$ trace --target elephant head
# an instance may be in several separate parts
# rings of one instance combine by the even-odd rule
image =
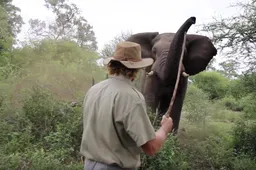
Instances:
[[[154,62],[153,65],[145,69],[146,72],[153,72],[154,74],[145,78],[145,80],[142,92],[144,94],[147,105],[155,112],[157,107],[161,114],[163,114],[167,111],[175,84],[178,72],[179,62],[182,50],[182,45],[184,41],[184,34],[187,32],[191,25],[195,23],[196,19],[195,17],[188,18],[176,33],[165,33],[159,34],[159,32],[147,32],[134,34],[129,37],[127,41],[135,42],[141,45],[142,53],[142,58],[153,58]],[[218,52],[208,37],[200,35],[190,34],[186,34],[184,56],[182,61],[184,70],[187,74],[192,75],[197,74],[205,69],[210,61]],[[181,111],[186,90],[187,77],[181,77],[177,94],[177,102],[174,103],[174,109],[172,115],[174,125],[174,129],[178,129]]]

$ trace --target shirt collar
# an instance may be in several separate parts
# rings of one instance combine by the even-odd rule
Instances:
[[[118,75],[111,75],[108,77],[120,80],[126,82],[131,85],[133,86],[133,82],[129,79],[124,76],[125,75],[120,74]]]

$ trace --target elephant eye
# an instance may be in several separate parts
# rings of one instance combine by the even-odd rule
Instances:
[[[153,48],[152,51],[152,52],[155,56],[156,52],[156,48]]]

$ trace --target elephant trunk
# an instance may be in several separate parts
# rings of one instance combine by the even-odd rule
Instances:
[[[157,71],[159,72],[159,76],[163,76],[161,77],[160,77],[166,85],[175,84],[176,79],[178,71],[180,57],[181,57],[182,50],[182,46],[184,41],[184,36],[185,34],[191,26],[193,24],[195,24],[197,18],[193,17],[188,18],[176,33],[174,37],[170,46],[169,50],[164,67],[160,67],[161,70]]]

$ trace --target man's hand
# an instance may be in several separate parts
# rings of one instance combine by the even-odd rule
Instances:
[[[167,117],[165,114],[162,118],[161,123],[161,125],[167,134],[168,133],[172,130],[173,125],[173,121],[171,117]]]
[[[168,117],[164,115],[162,118],[161,122],[161,126],[159,130],[156,133],[156,138],[147,142],[146,144],[142,145],[142,148],[144,152],[148,155],[153,155],[160,150],[160,149],[164,143],[166,139],[168,134],[172,129],[173,123],[172,118]]]

